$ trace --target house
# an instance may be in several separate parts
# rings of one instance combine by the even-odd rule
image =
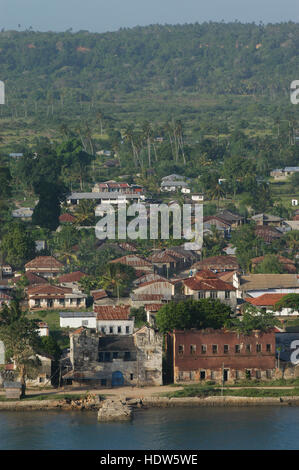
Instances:
[[[36,387],[40,387],[51,386],[52,384],[53,368],[53,362],[52,358],[44,356],[37,354],[36,357],[38,358],[39,364],[37,368],[36,373],[34,378],[26,378],[26,386]]]
[[[297,318],[299,316],[299,312],[291,308],[283,308],[280,310],[276,310],[275,306],[277,302],[284,298],[288,294],[279,293],[271,294],[263,294],[255,298],[247,297],[243,300],[248,303],[264,311],[269,312],[273,312],[275,316],[279,317],[283,321],[288,319],[288,317],[293,318],[293,317]]]
[[[92,192],[101,193],[101,192],[110,193],[114,193],[127,194],[131,192],[131,189],[129,184],[124,182],[125,183],[118,183],[115,181],[111,180],[106,182],[100,183],[96,183],[92,189]]]
[[[216,256],[212,257],[208,257],[198,262],[191,266],[191,271],[209,270],[214,272],[237,271],[240,267],[236,257],[230,256]]]
[[[163,277],[156,273],[149,273],[147,274],[142,275],[144,276],[139,277],[133,281],[133,283],[136,287],[137,286],[146,282],[154,280],[166,280],[167,282],[167,278]]]
[[[181,260],[179,256],[173,252],[169,250],[165,249],[166,250],[158,250],[153,253],[149,258],[150,261],[154,267],[154,271],[166,276],[166,277],[178,268]]]
[[[76,217],[68,213],[64,213],[59,216],[59,220],[60,224],[72,224],[76,222]]]
[[[223,219],[217,216],[205,216],[203,219],[203,226],[204,234],[211,231],[214,226],[218,231],[219,231],[223,233],[223,235],[229,235],[229,234],[231,230],[231,224]]]
[[[130,266],[135,269],[135,271],[149,272],[153,272],[153,267],[151,263],[140,256],[139,256],[135,254],[130,254],[110,261],[110,263],[118,263]]]
[[[93,307],[96,314],[96,320],[97,330],[103,334],[108,335],[126,335],[133,334],[134,328],[134,319],[130,317],[130,305],[123,306],[119,305],[118,306],[112,305],[97,305]]]
[[[276,180],[286,180],[287,178],[295,173],[299,172],[299,167],[284,167],[286,168],[276,169],[275,169],[270,172],[270,176],[274,178]]]
[[[162,182],[167,181],[181,181],[185,179],[185,177],[181,175],[177,174],[173,174],[169,175],[161,178]]]
[[[299,220],[286,220],[285,222],[284,220],[284,223],[286,227],[287,230],[299,230]],[[297,218],[299,219],[299,217]]]
[[[132,292],[137,295],[142,295],[146,294],[153,295],[151,294],[157,295],[161,295],[169,298],[175,294],[175,286],[174,282],[168,280],[162,279],[158,279],[146,282],[140,284],[134,288]]]
[[[13,270],[11,266],[7,264],[2,264],[4,265],[0,265],[0,270],[2,274],[2,276],[12,276],[13,272]]]
[[[203,202],[204,200],[204,194],[200,193],[192,193],[191,198],[192,202],[198,203],[199,202]]]
[[[38,332],[39,336],[43,337],[45,336],[49,336],[49,327],[47,323],[45,322],[38,322]]]
[[[10,152],[9,157],[14,159],[18,159],[22,157],[23,157],[23,153],[11,153]]]
[[[258,225],[255,229],[255,235],[260,238],[261,238],[266,242],[264,243],[270,244],[274,241],[282,237],[283,235],[282,231],[279,230],[275,227],[264,225],[265,226],[260,226]]]
[[[283,266],[284,272],[291,273],[296,273],[297,269],[296,268],[295,262],[289,259],[282,256],[276,256],[277,259],[279,263]],[[259,256],[261,257],[252,258],[251,260],[252,270],[256,270],[255,269],[258,265],[264,261],[265,257],[266,256]]]
[[[273,215],[264,213],[260,213],[253,216],[250,218],[259,226],[264,226],[281,227],[284,219],[278,216]]]
[[[107,301],[108,297],[108,296],[107,292],[103,289],[98,289],[96,290],[90,291],[90,294],[93,298],[94,304],[100,304]]]
[[[82,326],[88,328],[96,329],[97,325],[96,318],[96,312],[69,312],[63,311],[59,313],[60,317],[60,328],[78,328]]]
[[[63,264],[51,256],[39,256],[25,264],[25,272],[30,272],[47,278],[51,278],[57,276],[61,272],[63,268]]]
[[[161,334],[157,333],[154,329],[145,326],[131,335],[101,335],[90,330],[82,327],[70,334],[70,358],[73,369],[63,376],[64,380],[72,380],[73,385],[80,384],[89,384],[98,387],[111,387],[127,385],[143,386],[148,385],[162,385],[162,345],[163,339]]]
[[[34,286],[44,284],[48,284],[48,280],[47,279],[43,277],[28,271],[29,272],[25,272],[24,277],[26,280],[28,284],[26,285],[30,286]],[[15,286],[17,282],[21,280],[22,276],[21,274],[16,274],[12,281]]]
[[[19,219],[23,220],[31,219],[33,213],[33,209],[31,208],[26,207],[22,207],[18,209],[12,211],[12,217],[17,218],[21,218]]]
[[[75,205],[79,204],[81,200],[92,200],[98,202],[98,204],[117,204],[126,203],[139,202],[145,199],[145,196],[139,193],[133,192],[135,193],[129,193],[107,192],[72,192],[67,198],[67,203],[70,204]]]
[[[197,300],[205,298],[217,299],[233,308],[236,307],[237,302],[236,293],[236,288],[231,284],[220,279],[217,275],[212,272],[208,270],[203,270],[196,273],[195,276],[190,277],[183,280],[183,291],[186,296],[190,296]]]
[[[137,294],[131,293],[130,297],[131,303],[131,307],[137,308],[142,307],[146,304],[155,303],[165,303],[169,302],[172,298],[170,295],[166,296],[162,294]]]
[[[287,294],[292,293],[299,293],[299,279],[297,274],[250,274],[236,277],[234,284],[238,291],[238,296],[243,298],[250,297],[260,297],[262,294],[277,293]]]
[[[223,221],[228,223],[232,229],[236,228],[241,225],[244,221],[244,217],[238,214],[236,214],[228,210],[221,210],[223,211],[217,213],[216,216]]]
[[[161,250],[154,250],[152,255],[148,258],[154,267],[154,271],[160,274],[160,275],[168,277],[168,275],[175,271],[179,271],[188,268],[197,257],[197,256],[193,254],[181,247],[172,247]]]
[[[179,190],[183,193],[190,193],[190,189],[185,181],[172,181],[166,180],[168,181],[162,181],[161,185],[160,186],[161,191],[174,192],[179,191]]]
[[[27,294],[29,309],[58,309],[65,308],[69,309],[73,308],[77,309],[86,307],[86,300],[87,296],[79,292],[74,291],[70,288],[56,286],[49,284],[45,284],[41,285],[35,286],[27,288]]]
[[[173,375],[173,383],[179,383],[211,380],[221,383],[222,381],[230,383],[247,378],[266,379],[271,379],[275,372],[276,363],[275,354],[275,330],[267,332],[254,331],[247,336],[233,331],[223,330],[204,329],[206,330],[187,330],[181,331],[175,330],[167,336],[167,359]]]
[[[61,275],[57,278],[57,282],[62,286],[65,287],[69,287],[73,289],[74,290],[79,290],[79,281],[84,277],[86,277],[86,274],[80,271],[76,271],[70,273]]]

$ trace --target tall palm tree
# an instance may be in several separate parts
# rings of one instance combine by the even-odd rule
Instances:
[[[214,188],[211,189],[208,193],[209,197],[213,200],[217,200],[217,207],[219,211],[219,207],[220,199],[221,199],[225,197],[225,192],[222,187],[221,184],[217,183]]]
[[[90,225],[94,224],[95,212],[94,213],[95,207],[95,205],[93,201],[89,200],[81,200],[75,211],[76,222],[74,222],[78,225]]]

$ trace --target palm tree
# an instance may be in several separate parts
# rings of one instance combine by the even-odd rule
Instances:
[[[81,200],[75,211],[76,222],[74,222],[78,225],[90,225],[94,224],[95,212],[94,213],[95,207],[95,205],[93,201],[89,200]]]
[[[217,199],[217,205],[219,211],[219,205],[220,199],[224,198],[225,196],[225,192],[222,187],[221,184],[217,183],[214,188],[209,191],[208,193],[209,197],[213,200]]]
[[[128,276],[127,271],[125,266],[119,263],[109,263],[105,273],[102,277],[102,287],[106,290],[112,290],[113,294],[117,296],[119,302],[120,294],[120,289],[125,286],[128,280]]]

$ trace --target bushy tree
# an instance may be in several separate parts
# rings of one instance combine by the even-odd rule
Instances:
[[[178,302],[171,302],[161,307],[156,316],[156,324],[159,330],[164,333],[176,329],[189,329],[194,328],[198,329],[211,328],[218,329],[224,326],[232,313],[230,307],[222,303],[218,300],[210,299],[203,299],[199,300],[187,299],[189,300]]]
[[[7,231],[3,237],[1,245],[1,251],[2,255],[6,261],[8,263],[17,269],[22,268],[24,264],[35,256],[35,243],[29,231],[27,231],[23,225],[18,223],[11,223],[9,231]]]
[[[40,364],[36,355],[39,345],[39,339],[37,321],[35,320],[29,319],[25,312],[22,310],[17,302],[13,302],[10,307],[5,305],[0,312],[0,338],[4,343],[6,351],[6,355],[8,359],[15,362],[22,386],[23,394],[25,393],[26,379],[27,375],[35,368],[37,368]]]

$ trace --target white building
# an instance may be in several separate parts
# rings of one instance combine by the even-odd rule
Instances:
[[[100,332],[106,335],[129,335],[133,334],[134,330],[134,320],[129,317],[130,313],[130,306],[99,305],[94,307],[97,317],[96,316],[97,328],[98,332]]]
[[[96,329],[97,325],[96,318],[96,313],[92,312],[60,312],[60,328],[78,328],[84,326],[90,328]]]

